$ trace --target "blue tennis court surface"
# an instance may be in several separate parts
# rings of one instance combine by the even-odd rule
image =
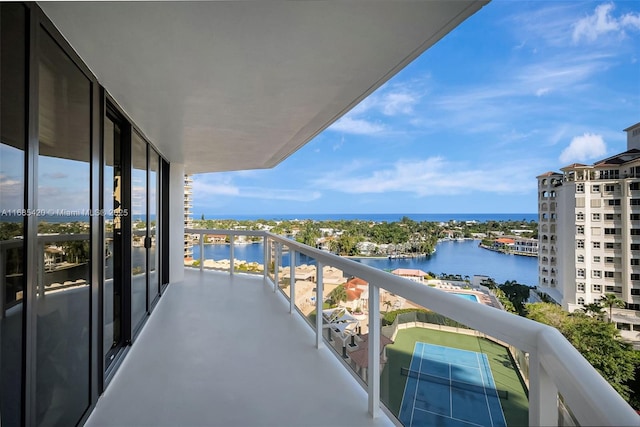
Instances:
[[[506,427],[506,423],[488,360],[485,354],[424,343],[416,342],[410,366],[402,372],[407,378],[399,416],[400,421],[407,427],[430,426],[452,427],[457,426],[485,426]]]

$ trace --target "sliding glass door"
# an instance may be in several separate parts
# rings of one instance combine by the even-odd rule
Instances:
[[[123,330],[124,300],[123,281],[123,224],[125,208],[123,202],[122,181],[123,177],[122,158],[122,149],[125,124],[116,114],[106,114],[104,126],[103,165],[103,217],[104,263],[103,276],[103,346],[104,368],[108,370],[125,342]]]
[[[91,327],[91,230],[90,226],[91,190],[91,107],[92,97],[91,82],[54,40],[44,28],[38,31],[39,58],[38,151],[35,170],[37,174],[36,203],[38,211],[36,216],[37,238],[36,243],[35,276],[30,283],[35,300],[36,349],[35,354],[36,424],[51,426],[75,425],[90,405]]]

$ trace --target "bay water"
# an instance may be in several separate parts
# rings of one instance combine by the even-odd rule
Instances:
[[[465,240],[463,241],[444,241],[437,244],[435,253],[426,257],[399,259],[377,258],[351,258],[355,261],[383,270],[392,270],[397,268],[420,269],[426,272],[432,272],[438,275],[442,273],[466,276],[483,275],[491,277],[500,285],[508,280],[514,280],[521,284],[535,286],[538,282],[537,258],[503,254],[480,248],[478,240]],[[263,263],[263,246],[261,242],[254,244],[243,244],[234,246],[234,258],[244,261]],[[205,259],[212,259],[218,261],[224,259],[229,259],[229,244],[224,244],[204,245]],[[297,254],[296,265],[314,263],[304,255]],[[200,247],[196,244],[193,248],[193,259],[200,259]],[[283,258],[283,266],[289,266],[289,253],[284,253]]]

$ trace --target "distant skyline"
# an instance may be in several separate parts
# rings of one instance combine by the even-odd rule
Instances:
[[[537,211],[536,176],[575,162],[591,163],[626,150],[626,135],[622,130],[640,121],[640,1],[603,2],[548,1],[510,2],[497,0],[489,3],[320,135],[273,169],[194,175],[193,216],[198,219],[202,214],[361,213],[504,213]]]

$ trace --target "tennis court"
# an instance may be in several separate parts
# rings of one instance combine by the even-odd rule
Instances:
[[[405,426],[441,426],[445,427],[462,426],[506,426],[505,420],[489,363],[485,354],[424,343],[416,341],[410,366],[401,368],[401,374],[407,377],[399,418]]]

